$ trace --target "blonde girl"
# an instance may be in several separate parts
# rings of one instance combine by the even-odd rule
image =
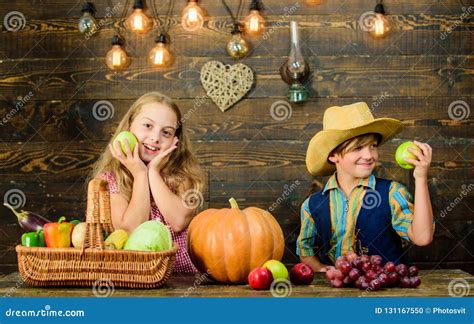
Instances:
[[[196,159],[191,151],[179,108],[170,98],[158,92],[151,92],[145,94],[133,103],[119,124],[106,150],[95,164],[91,178],[99,178],[107,180],[109,184],[113,228],[120,228],[132,232],[137,226],[150,219],[159,221],[170,227],[174,242],[178,245],[178,250],[174,272],[197,272],[189,257],[186,246],[187,227],[195,214],[196,203],[183,199],[185,193],[197,197],[202,190],[203,174]],[[118,141],[113,140],[121,131],[131,131],[139,142],[131,152],[127,140],[124,153]]]

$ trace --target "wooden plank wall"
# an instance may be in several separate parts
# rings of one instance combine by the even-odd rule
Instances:
[[[215,59],[232,64],[224,49],[229,36],[230,21],[220,1],[201,1],[210,16],[203,30],[191,35],[180,27],[180,13],[185,1],[177,1],[171,17],[170,33],[176,60],[172,67],[156,71],[146,64],[146,55],[153,44],[154,32],[138,37],[126,33],[127,48],[133,63],[126,72],[112,73],[104,66],[104,57],[114,33],[114,22],[104,18],[108,8],[123,6],[124,1],[94,1],[104,25],[96,35],[87,40],[76,30],[82,2],[74,0],[0,2],[0,18],[13,11],[20,11],[26,19],[24,28],[16,32],[8,31],[3,24],[0,30],[0,115],[9,119],[0,126],[0,192],[3,198],[14,189],[21,190],[26,200],[24,207],[52,218],[60,216],[83,217],[85,205],[84,180],[123,115],[133,101],[146,91],[159,90],[175,99],[183,111],[196,153],[209,176],[204,206],[223,207],[230,196],[236,197],[242,206],[274,207],[273,213],[284,230],[286,238],[285,263],[296,263],[295,240],[299,231],[299,205],[308,189],[311,179],[306,170],[304,161],[307,144],[312,135],[321,129],[324,108],[366,100],[377,117],[387,116],[402,119],[407,127],[401,135],[383,146],[378,175],[398,180],[414,188],[410,172],[398,168],[393,161],[394,148],[404,140],[416,139],[430,143],[434,150],[430,187],[437,223],[434,242],[427,248],[410,247],[407,252],[412,261],[427,268],[454,267],[473,271],[473,199],[472,114],[450,119],[448,107],[455,101],[465,101],[465,114],[473,104],[473,35],[472,8],[468,1],[398,0],[383,2],[395,25],[395,32],[387,39],[375,41],[356,27],[361,14],[374,8],[375,0],[323,1],[319,6],[296,0],[264,0],[267,24],[266,37],[253,40],[252,54],[241,62],[251,66],[256,74],[256,85],[245,99],[224,114],[206,98],[199,80],[199,71],[204,62]],[[291,116],[281,122],[273,118],[270,112],[272,104],[284,98],[288,86],[281,81],[278,71],[289,52],[289,20],[294,18],[299,22],[304,54],[313,71],[311,98],[306,104],[292,106]],[[12,214],[6,208],[0,208],[0,271],[7,272],[16,270],[14,246],[19,240],[21,233]],[[115,110],[112,118],[102,121],[93,118],[92,109],[99,100],[109,100]],[[165,15],[169,1],[156,1],[160,15]],[[28,96],[32,97],[12,116],[6,115]],[[452,202],[454,207],[444,215],[440,215]],[[235,10],[238,1],[228,1]],[[249,1],[244,1],[246,14]]]

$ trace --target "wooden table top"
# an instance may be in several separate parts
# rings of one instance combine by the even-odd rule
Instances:
[[[288,297],[421,297],[449,297],[450,290],[448,286],[456,284],[466,287],[464,291],[465,296],[474,296],[474,281],[474,276],[456,269],[444,270],[420,270],[421,285],[415,289],[388,288],[375,292],[367,292],[354,288],[345,288],[339,289],[331,288],[322,273],[317,273],[312,284],[308,286],[292,286]],[[247,285],[227,285],[214,282],[201,275],[185,275],[175,274],[163,287],[156,289],[136,289],[114,288],[111,297],[272,297],[271,291],[254,291]],[[20,279],[19,274],[15,272],[0,278],[0,295],[15,297],[95,297],[94,293],[91,287],[33,287],[26,284]],[[458,289],[456,293],[462,293]]]

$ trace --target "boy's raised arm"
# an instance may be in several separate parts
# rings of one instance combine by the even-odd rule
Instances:
[[[409,149],[419,160],[407,159],[407,162],[412,163],[415,167],[413,175],[415,179],[414,215],[413,220],[408,230],[408,236],[413,243],[420,246],[424,246],[430,244],[433,238],[433,215],[429,192],[428,185],[428,172],[432,157],[432,149],[428,144],[415,141],[413,142],[420,148],[422,152],[411,149]]]

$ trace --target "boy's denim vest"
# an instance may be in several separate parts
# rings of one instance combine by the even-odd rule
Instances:
[[[389,180],[376,178],[375,193],[372,195],[381,203],[370,209],[367,202],[367,208],[361,207],[357,218],[355,231],[356,237],[356,241],[355,252],[360,255],[365,254],[371,255],[378,254],[383,258],[383,262],[391,261],[397,264],[401,262],[402,252],[403,252],[401,238],[393,228],[391,221],[391,209],[389,203],[389,192],[391,181]],[[325,264],[333,264],[328,255],[330,248],[330,240],[332,236],[329,197],[329,191],[324,195],[320,191],[310,196],[309,204],[310,214],[314,221],[317,233],[316,242],[316,254],[320,261]],[[366,192],[366,194],[370,192],[369,188]]]

